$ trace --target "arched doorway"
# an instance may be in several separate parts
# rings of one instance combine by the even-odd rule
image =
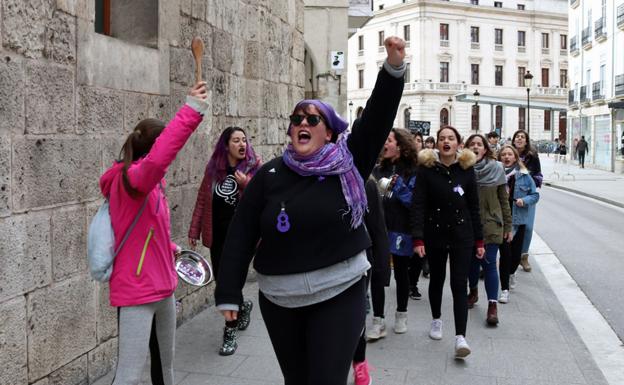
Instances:
[[[442,108],[440,112],[440,127],[447,126],[445,125],[449,125],[449,110],[446,108]]]

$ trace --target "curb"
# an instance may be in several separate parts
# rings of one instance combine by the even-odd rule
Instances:
[[[624,203],[618,202],[613,200],[598,196],[594,195],[578,190],[558,185],[551,182],[546,182],[546,180],[543,184],[550,187],[562,190],[590,198],[612,205],[622,208],[624,208]]]

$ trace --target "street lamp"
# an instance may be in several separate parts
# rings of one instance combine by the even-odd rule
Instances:
[[[452,102],[453,102],[452,96],[449,96],[447,100],[447,101],[449,104],[449,112],[448,121],[448,125],[451,125],[452,106]]]
[[[533,75],[529,72],[531,71],[527,71],[527,72],[524,76],[524,81],[527,88],[527,116],[526,121],[527,133],[530,137],[530,90],[532,83]]]
[[[475,99],[475,103],[473,107],[473,118],[474,118],[476,114],[476,118],[477,122],[475,131],[478,132],[479,130],[480,121],[478,111],[479,106],[478,105],[480,94],[477,89],[475,92],[474,91],[473,95]]]
[[[351,101],[350,100],[348,104],[349,108],[349,126],[351,126],[352,122],[352,114],[353,102]]]

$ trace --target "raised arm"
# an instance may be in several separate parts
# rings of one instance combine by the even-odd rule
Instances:
[[[365,181],[370,175],[380,151],[392,127],[403,91],[405,66],[403,60],[405,56],[405,42],[397,37],[389,37],[384,42],[387,53],[387,57],[382,69],[379,73],[375,86],[360,119],[359,128],[353,131],[348,140],[349,150],[353,153],[354,163]]]

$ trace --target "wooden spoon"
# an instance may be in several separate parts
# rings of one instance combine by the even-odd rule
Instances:
[[[191,45],[192,52],[195,60],[195,65],[196,69],[195,73],[196,83],[200,82],[202,79],[202,70],[201,66],[204,47],[204,43],[200,37],[197,36],[193,38]]]

